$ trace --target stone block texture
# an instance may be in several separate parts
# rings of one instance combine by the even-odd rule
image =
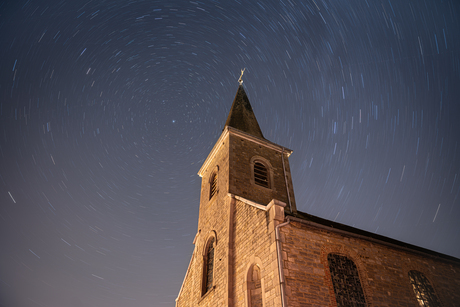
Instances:
[[[255,301],[250,302],[251,292],[251,275],[253,266],[257,266],[257,268],[260,272],[261,279],[260,286],[262,293],[261,299],[264,306],[280,306],[280,291],[276,249],[271,248],[275,242],[274,237],[274,226],[277,222],[269,219],[270,213],[240,201],[236,201],[234,223],[233,231],[234,229],[233,266],[234,270],[232,284],[233,282],[234,306],[263,306],[257,305]]]
[[[381,244],[341,233],[316,227],[299,222],[291,221],[291,223],[281,229],[283,257],[283,264],[286,281],[287,302],[289,307],[302,306],[337,306],[327,256],[330,252],[347,257],[353,261],[357,267],[366,302],[365,306],[419,306],[408,276],[410,270],[415,270],[423,273],[431,283],[442,306],[460,306],[460,262],[452,261],[421,253]]]
[[[284,175],[282,153],[281,148],[277,150],[254,142],[237,135],[230,134],[229,159],[229,192],[262,204],[268,204],[272,199],[276,199],[285,203],[289,202],[287,193],[285,176]],[[255,159],[259,159],[269,165],[270,179],[270,189],[254,184],[251,161]],[[288,184],[291,205],[295,210],[295,201],[294,192],[292,184],[291,175],[287,153],[285,151],[284,156],[284,166]],[[290,208],[286,206],[286,211]]]

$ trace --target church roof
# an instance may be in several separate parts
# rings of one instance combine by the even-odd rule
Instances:
[[[240,83],[229,114],[225,125],[231,127],[235,128],[251,135],[264,139],[263,135],[253,111],[246,93],[242,85]]]

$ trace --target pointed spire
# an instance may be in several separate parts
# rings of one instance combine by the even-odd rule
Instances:
[[[240,83],[229,114],[225,125],[232,127],[257,137],[264,139],[263,135],[253,111],[246,93],[243,87],[242,82]]]

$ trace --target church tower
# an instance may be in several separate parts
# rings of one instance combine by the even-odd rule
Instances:
[[[279,271],[275,246],[275,227],[284,220],[284,214],[296,215],[296,206],[288,158],[292,151],[265,139],[255,116],[241,80],[222,133],[198,173],[202,177],[198,229],[194,241],[195,247],[188,270],[176,302],[176,306],[265,306],[281,306]],[[268,291],[271,295],[261,295]]]
[[[289,204],[285,209],[289,213],[296,213],[295,201],[288,158],[292,151],[265,139],[260,128],[242,84],[240,84],[232,105],[222,134],[198,173],[203,178],[200,208],[212,198],[213,193],[222,190],[224,194],[229,193],[266,206],[273,198]],[[217,186],[215,191],[212,184],[214,174],[219,175],[220,182],[225,184]],[[206,200],[205,194],[209,194],[210,198]],[[218,169],[222,167],[222,172]]]

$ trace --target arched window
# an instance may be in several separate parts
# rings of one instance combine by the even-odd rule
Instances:
[[[426,278],[424,274],[418,271],[412,270],[408,273],[410,281],[413,288],[416,298],[418,302],[421,307],[432,307],[441,306],[441,305],[434,291],[434,289],[427,278]]]
[[[258,161],[254,163],[254,180],[255,184],[268,188],[269,188],[269,174],[266,166],[260,162]]]
[[[213,236],[209,241],[203,263],[204,264],[203,285],[203,289],[202,291],[203,295],[213,288],[213,280],[214,258],[214,245],[215,239]]]
[[[249,270],[248,275],[248,280],[247,287],[249,302],[248,301],[248,306],[253,307],[263,307],[262,293],[261,276],[260,267],[254,263]]]
[[[211,175],[210,186],[210,190],[209,199],[210,199],[216,194],[217,190],[217,172],[215,172]]]
[[[337,304],[338,307],[345,306],[366,306],[364,293],[361,285],[357,268],[353,261],[347,257],[336,254],[329,254],[327,257]]]

